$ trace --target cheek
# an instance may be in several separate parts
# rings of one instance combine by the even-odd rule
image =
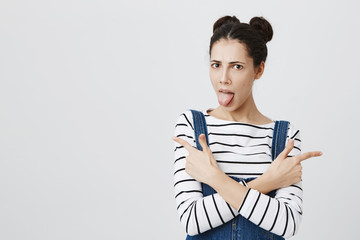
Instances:
[[[218,77],[217,75],[218,75],[216,71],[212,70],[209,71],[209,76],[212,84],[214,87],[217,81]]]
[[[242,92],[246,92],[250,90],[251,90],[253,83],[254,80],[251,77],[251,76],[245,74],[241,74],[243,75],[234,76],[234,79],[237,79],[233,81],[233,83],[235,86],[235,88]]]

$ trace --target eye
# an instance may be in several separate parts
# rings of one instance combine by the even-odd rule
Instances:
[[[213,68],[217,68],[221,65],[218,63],[212,63],[211,66]]]
[[[235,69],[242,69],[244,67],[242,65],[236,64],[233,66]]]

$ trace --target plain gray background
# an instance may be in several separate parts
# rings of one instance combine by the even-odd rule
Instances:
[[[182,111],[192,108],[201,110],[218,106],[208,75],[208,47],[214,21],[224,15],[235,15],[243,22],[248,22],[254,16],[264,16],[273,25],[274,37],[268,44],[269,53],[264,74],[254,85],[254,97],[260,111],[270,118],[288,120],[301,129],[303,152],[321,150],[325,155],[304,161],[304,217],[299,233],[294,239],[348,239],[358,235],[358,170],[360,166],[358,157],[359,93],[360,16],[358,12],[359,4],[355,1],[221,1],[143,1],[78,0],[50,1],[0,0],[0,239],[89,239],[184,239],[185,234],[177,215],[172,185],[173,143],[171,139],[177,118]]]

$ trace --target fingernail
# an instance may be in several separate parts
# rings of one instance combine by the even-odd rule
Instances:
[[[319,154],[320,156],[323,155],[323,152],[320,152]]]

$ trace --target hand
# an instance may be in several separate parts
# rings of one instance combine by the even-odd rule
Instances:
[[[285,148],[271,164],[267,171],[262,175],[267,178],[272,183],[273,189],[276,189],[289,186],[297,183],[301,181],[302,172],[302,168],[301,163],[302,161],[312,157],[317,157],[322,155],[322,151],[316,151],[303,153],[292,157],[287,157],[289,153],[290,153],[294,146],[294,140],[290,139],[287,144]]]
[[[186,159],[185,171],[191,176],[199,182],[208,183],[211,178],[215,175],[217,171],[221,171],[218,166],[216,161],[211,151],[206,142],[206,138],[204,134],[199,135],[199,142],[203,149],[203,152],[193,147],[186,141],[178,137],[173,137],[173,140],[177,142],[185,148],[189,153]]]

